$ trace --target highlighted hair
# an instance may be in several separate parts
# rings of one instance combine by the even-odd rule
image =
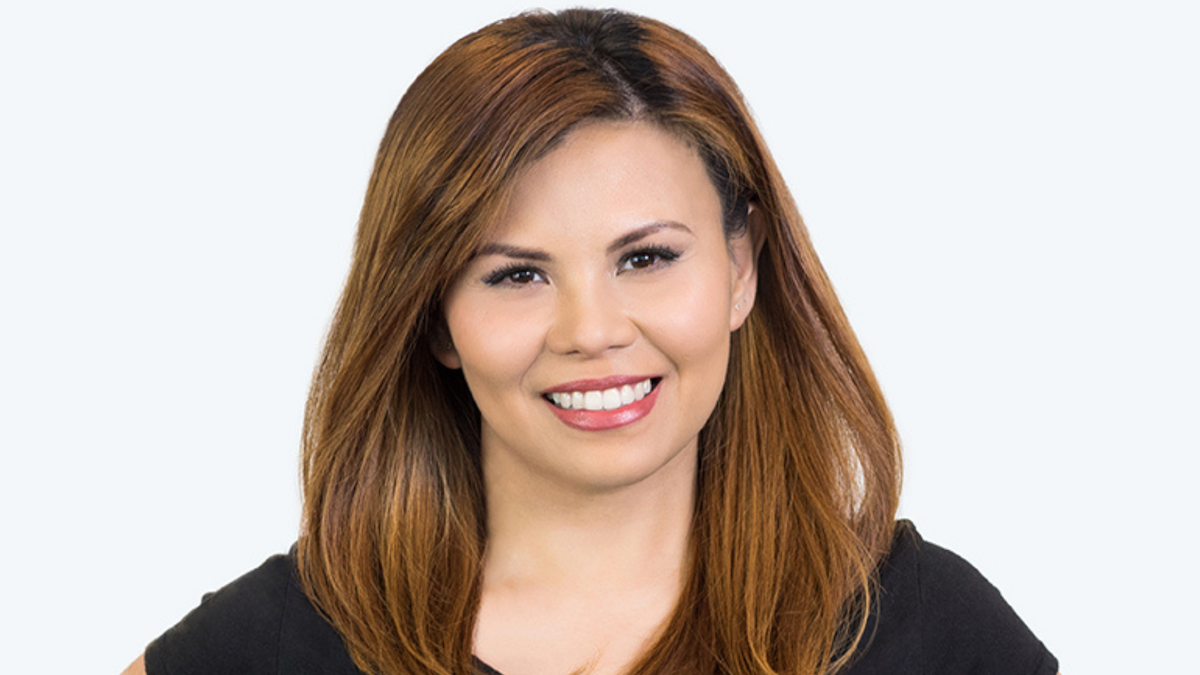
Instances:
[[[351,267],[310,392],[303,436],[304,523],[298,549],[300,576],[307,593],[340,634],[357,665],[368,673],[457,675],[472,672],[472,645],[486,532],[479,450],[479,415],[461,375],[438,365],[428,344],[440,321],[440,299],[504,206],[518,175],[587,119],[638,120],[660,125],[691,144],[701,156],[722,200],[728,237],[746,228],[746,205],[755,203],[764,236],[755,309],[732,338],[727,382],[713,415],[701,433],[697,497],[687,581],[673,615],[630,673],[814,674],[835,672],[851,660],[869,614],[874,567],[890,544],[900,485],[899,442],[885,401],[808,238],[797,209],[732,79],[700,45],[679,31],[649,19],[615,11],[569,10],[524,14],[494,23],[452,44],[413,82],[388,123],[365,198]]]

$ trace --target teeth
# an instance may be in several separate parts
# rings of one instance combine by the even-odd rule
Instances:
[[[549,395],[550,400],[560,408],[568,410],[577,410],[584,409],[590,411],[613,410],[640,400],[650,393],[652,386],[650,378],[632,385],[626,385],[619,387],[602,390],[567,392],[557,392]]]
[[[620,390],[613,387],[613,389],[608,389],[603,392],[603,405],[605,410],[612,410],[622,406]]]
[[[584,394],[584,407],[590,411],[597,411],[603,409],[603,397],[602,392],[596,391],[589,391]]]

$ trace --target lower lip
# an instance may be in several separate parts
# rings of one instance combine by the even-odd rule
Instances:
[[[564,410],[548,400],[546,403],[560,420],[569,426],[584,431],[602,431],[628,425],[646,416],[654,406],[661,383],[661,381],[648,395],[628,405],[612,410],[591,411],[587,410]]]

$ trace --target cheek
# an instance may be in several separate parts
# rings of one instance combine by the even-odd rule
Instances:
[[[715,371],[715,375],[722,381],[729,351],[729,296],[728,271],[717,265],[711,265],[709,273],[680,277],[669,291],[655,294],[643,309],[648,332],[653,332],[652,338],[665,353],[680,366],[702,364]]]
[[[478,399],[484,392],[475,390],[486,386],[519,381],[537,354],[541,338],[529,312],[509,311],[493,302],[475,301],[467,297],[446,303],[446,317],[452,341],[461,361],[464,376]]]

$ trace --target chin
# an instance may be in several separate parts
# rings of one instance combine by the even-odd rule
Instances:
[[[564,476],[566,482],[571,484],[580,492],[595,494],[613,493],[642,486],[649,487],[658,484],[689,484],[694,480],[697,454],[694,440],[685,448],[668,456],[652,458],[627,446],[597,462],[587,466],[577,466],[570,476]]]

